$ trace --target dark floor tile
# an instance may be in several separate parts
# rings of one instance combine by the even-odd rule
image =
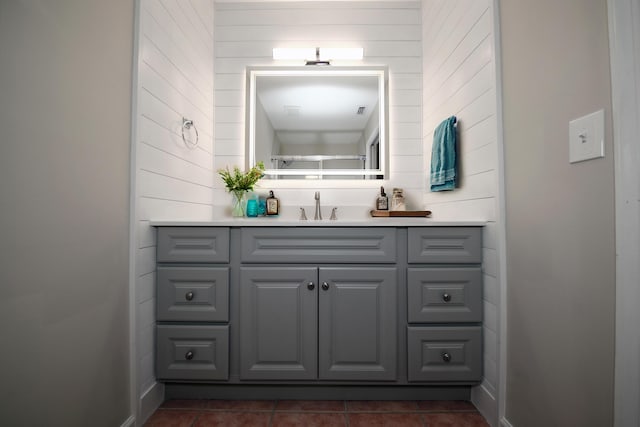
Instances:
[[[221,410],[244,411],[272,411],[276,402],[272,400],[208,400],[206,408],[212,410]]]
[[[198,412],[194,411],[167,409],[158,409],[148,420],[144,425],[146,427],[191,427],[199,414]]]
[[[349,413],[348,416],[349,427],[423,427],[424,425],[421,414],[413,413]]]
[[[347,401],[347,411],[354,412],[408,412],[415,411],[418,409],[416,401]]]
[[[419,410],[423,411],[442,412],[467,411],[478,411],[472,403],[468,401],[458,400],[450,400],[448,401],[418,401],[417,403]]]
[[[168,409],[166,408],[179,409],[201,409],[206,408],[208,400],[199,400],[195,399],[193,400],[169,400],[162,403],[161,408]]]
[[[205,412],[201,413],[193,427],[268,427],[272,416],[271,412],[219,412]]]
[[[344,413],[320,413],[304,412],[300,413],[288,412],[277,412],[273,414],[272,427],[346,427],[346,417]]]
[[[478,413],[471,413],[459,412],[457,413],[435,413],[431,414],[427,413],[423,414],[426,427],[489,427],[489,425],[483,417]]]
[[[305,411],[324,412],[322,411],[331,412],[345,412],[345,401],[313,400],[283,400],[277,402],[275,409],[277,411],[292,411],[301,412]]]

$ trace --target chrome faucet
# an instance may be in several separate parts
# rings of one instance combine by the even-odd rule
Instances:
[[[316,203],[315,204],[315,211],[314,220],[322,220],[322,217],[320,203],[320,192],[316,190],[314,198],[315,198]]]
[[[339,208],[335,207],[333,207],[331,213],[330,220],[337,220],[336,210]]]

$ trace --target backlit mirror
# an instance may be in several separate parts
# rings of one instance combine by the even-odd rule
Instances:
[[[386,68],[382,67],[277,67],[251,68],[247,70],[248,87],[247,114],[247,137],[248,167],[262,161],[266,167],[265,178],[309,180],[328,179],[385,179],[387,172],[386,88],[387,77]]]

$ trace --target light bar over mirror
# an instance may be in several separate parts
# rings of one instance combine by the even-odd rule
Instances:
[[[313,48],[304,47],[300,48],[273,48],[273,60],[305,60],[307,65],[314,65],[318,62],[326,64],[333,60],[362,60],[364,56],[364,49],[360,47],[345,47],[325,48],[319,47]]]

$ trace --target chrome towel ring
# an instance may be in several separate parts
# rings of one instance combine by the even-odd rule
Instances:
[[[191,148],[195,148],[198,144],[199,140],[199,135],[196,127],[193,121],[184,117],[182,119],[182,129],[181,127],[182,138],[185,144],[186,145]],[[185,129],[190,130],[193,126],[196,136],[195,142],[188,141],[185,135]]]

